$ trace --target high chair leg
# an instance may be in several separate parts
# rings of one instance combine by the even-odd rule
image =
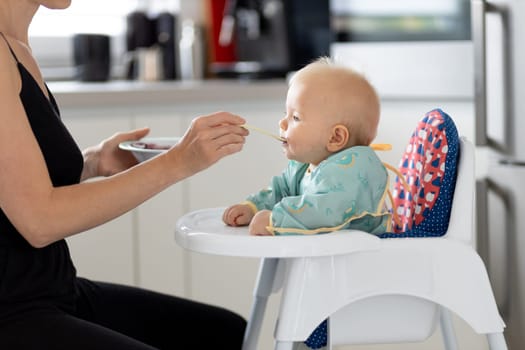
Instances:
[[[445,347],[446,350],[458,350],[455,332],[453,327],[452,318],[449,310],[441,306],[440,309],[440,322],[442,335]]]
[[[271,295],[278,264],[278,259],[274,258],[266,258],[261,260],[255,288],[254,289],[254,299],[250,313],[250,317],[245,332],[242,350],[256,350],[267,302],[270,293]]]

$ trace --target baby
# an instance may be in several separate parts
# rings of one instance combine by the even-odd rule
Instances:
[[[249,225],[249,234],[262,235],[316,234],[344,229],[356,229],[378,234],[391,230],[391,215],[386,206],[388,183],[388,172],[369,144],[376,136],[380,113],[379,100],[374,89],[365,78],[353,70],[333,63],[330,59],[323,57],[311,63],[295,73],[290,82],[286,100],[286,115],[279,121],[280,133],[284,140],[282,146],[289,163],[281,175],[273,178],[270,187],[248,197],[245,202],[231,206],[224,211],[223,220],[226,224],[233,226]]]

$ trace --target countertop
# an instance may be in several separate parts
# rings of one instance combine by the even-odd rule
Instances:
[[[238,80],[219,80],[152,82],[118,81],[88,83],[72,81],[64,82],[48,82],[49,88],[57,100],[61,108],[92,107],[130,106],[153,104],[158,105],[180,103],[200,103],[229,100],[234,101],[256,100],[260,101],[265,100],[284,101],[286,97],[287,85],[284,79],[254,81]]]
[[[61,108],[104,108],[108,107],[123,108],[142,106],[182,105],[221,102],[245,103],[262,102],[285,103],[287,84],[285,79],[251,80],[219,79],[209,79],[196,81],[165,81],[161,82],[117,81],[89,83],[75,81],[53,82],[48,83],[49,88],[57,100]],[[404,94],[378,90],[382,101],[419,101],[423,100],[471,102],[472,98],[469,93],[456,94],[440,93]]]

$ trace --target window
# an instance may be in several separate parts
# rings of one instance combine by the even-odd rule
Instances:
[[[50,10],[43,7],[39,9],[32,22],[29,31],[29,36],[33,52],[40,64],[45,78],[49,80],[69,79],[73,78],[72,47],[71,41],[73,35],[77,33],[89,33],[106,34],[111,36],[111,45],[114,76],[119,76],[122,64],[122,58],[125,48],[126,16],[131,12],[138,9],[153,13],[168,9],[175,13],[179,10],[179,0],[73,0],[71,6],[64,10]]]
[[[470,40],[470,0],[395,0],[331,0],[332,22],[332,28],[337,35],[337,41],[383,41],[436,40]]]

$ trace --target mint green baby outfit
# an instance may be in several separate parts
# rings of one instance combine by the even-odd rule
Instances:
[[[309,165],[291,160],[281,175],[273,177],[270,187],[248,197],[247,201],[252,203],[258,210],[268,209],[272,211],[269,231],[277,235],[308,234],[324,233],[344,229],[353,229],[365,231],[374,234],[380,234],[391,230],[391,214],[385,204],[389,182],[387,170],[373,149],[367,146],[355,146],[332,155],[317,166],[311,173],[307,172]]]

